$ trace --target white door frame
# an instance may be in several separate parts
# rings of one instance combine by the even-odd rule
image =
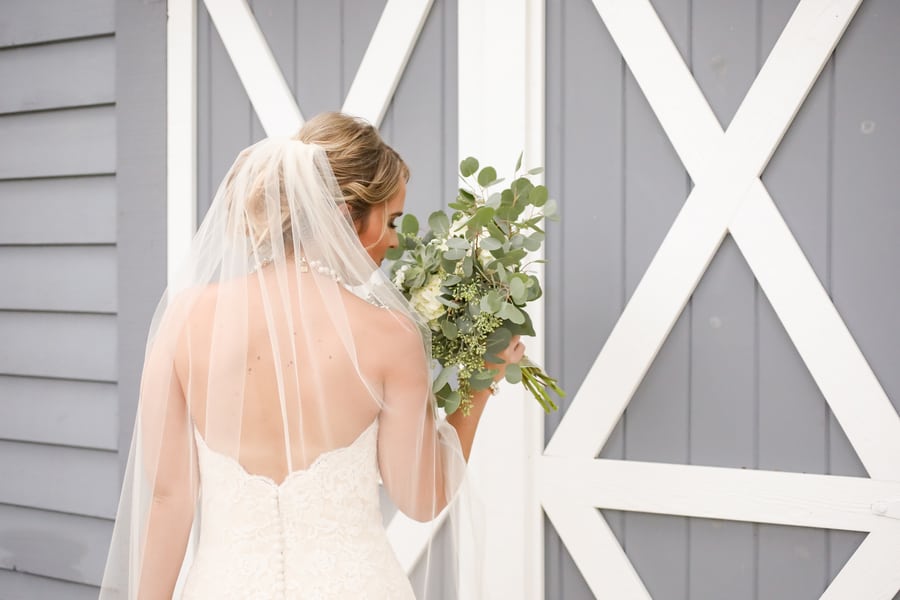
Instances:
[[[511,169],[519,153],[525,151],[527,165],[542,165],[544,142],[544,0],[460,0],[460,44],[459,148],[462,154],[473,154],[505,171]],[[488,518],[483,538],[488,550],[473,547],[472,540],[462,540],[467,555],[461,560],[462,589],[478,585],[484,598],[539,598],[543,596],[543,519],[535,488],[533,464],[543,449],[543,416],[535,401],[524,402],[524,391],[518,386],[504,390],[485,412],[471,460],[471,479]],[[172,282],[179,262],[187,252],[196,226],[196,183],[197,147],[196,62],[197,0],[170,0],[168,8],[167,117],[168,141],[168,212],[167,271]],[[295,134],[304,119],[246,0],[202,0],[267,135],[280,136]],[[434,0],[388,0],[341,110],[380,124]],[[411,572],[437,527],[416,523],[398,513],[388,525],[388,533],[402,564]],[[531,358],[542,359],[543,305],[531,315],[539,337],[528,347]],[[513,107],[501,101],[511,91],[525,102]],[[497,93],[469,94],[473,88]]]

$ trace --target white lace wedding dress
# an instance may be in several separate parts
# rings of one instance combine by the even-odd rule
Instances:
[[[201,513],[198,549],[186,581],[182,598],[191,600],[262,599],[414,599],[412,588],[386,537],[379,505],[376,447],[378,426],[375,420],[351,445],[323,453],[307,469],[293,472],[279,485],[267,477],[247,473],[234,459],[210,449],[200,435],[196,434],[201,484]]]

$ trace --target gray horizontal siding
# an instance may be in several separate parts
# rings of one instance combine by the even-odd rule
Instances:
[[[0,81],[14,81],[18,84],[0,87],[0,113],[7,113],[86,105],[109,103],[114,102],[115,68],[115,41],[112,35],[102,37],[0,50]]]
[[[3,217],[0,221],[0,245],[45,244],[111,244],[116,242],[116,181],[113,175],[92,177],[64,177],[48,179],[30,179],[10,181],[0,181],[0,213]]]
[[[5,0],[0,11],[0,141],[0,445],[0,599],[96,598],[114,516],[120,481],[117,380],[117,291],[118,285],[116,163],[117,142],[115,0]]]
[[[68,600],[96,600],[98,594],[97,587],[74,583],[56,579],[0,569],[0,588],[3,600],[27,600],[61,598]]]
[[[110,450],[117,450],[116,426],[118,414],[116,385],[112,383],[50,379],[35,377],[0,376],[0,439],[5,440],[42,443]]]
[[[98,586],[101,580],[113,525],[110,520],[0,504],[0,569],[23,572],[72,582]],[[42,599],[39,595],[31,596]]]
[[[116,250],[114,245],[96,246],[0,246],[0,280],[5,284],[0,290],[0,309],[92,312],[97,313],[114,313],[116,308]]]
[[[79,0],[76,5],[69,0],[4,0],[0,18],[0,47],[30,44],[73,38],[113,33],[115,24],[115,0]]]
[[[113,106],[94,107],[0,116],[0,179],[14,179],[76,175],[108,174],[115,172],[115,110]]]
[[[4,341],[0,349],[0,374],[23,375],[109,382],[116,381],[116,320],[114,315],[105,315],[41,312],[0,311],[0,340]]]
[[[114,518],[119,486],[119,479],[117,456],[115,452],[20,442],[0,441],[0,478],[4,483],[0,493],[0,503],[43,509],[94,517]]]

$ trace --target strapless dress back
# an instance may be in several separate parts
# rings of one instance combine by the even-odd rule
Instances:
[[[197,552],[187,577],[182,597],[189,600],[358,599],[414,599],[412,588],[387,539],[379,506],[377,452],[377,420],[350,445],[321,454],[308,469],[292,472],[279,484],[264,476],[248,474],[236,460],[210,449],[200,435],[196,434],[201,484],[201,517]]]

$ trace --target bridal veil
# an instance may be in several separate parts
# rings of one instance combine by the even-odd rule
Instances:
[[[384,494],[397,509],[415,521],[432,522],[458,492],[465,465],[454,429],[436,418],[430,384],[429,330],[362,247],[323,149],[292,139],[266,139],[242,151],[225,177],[195,237],[187,259],[159,303],[150,327],[133,438],[100,599],[133,599],[185,571],[195,548],[188,532],[197,530],[201,489],[197,461],[197,435],[213,450],[236,461],[249,473],[277,481],[313,465],[318,457],[350,444],[375,420],[379,421],[378,459]],[[455,579],[453,553],[433,552],[429,542],[420,561],[429,566],[433,555],[442,555],[441,565],[420,567],[427,576]],[[384,386],[383,373],[400,365],[405,372],[402,380]]]

